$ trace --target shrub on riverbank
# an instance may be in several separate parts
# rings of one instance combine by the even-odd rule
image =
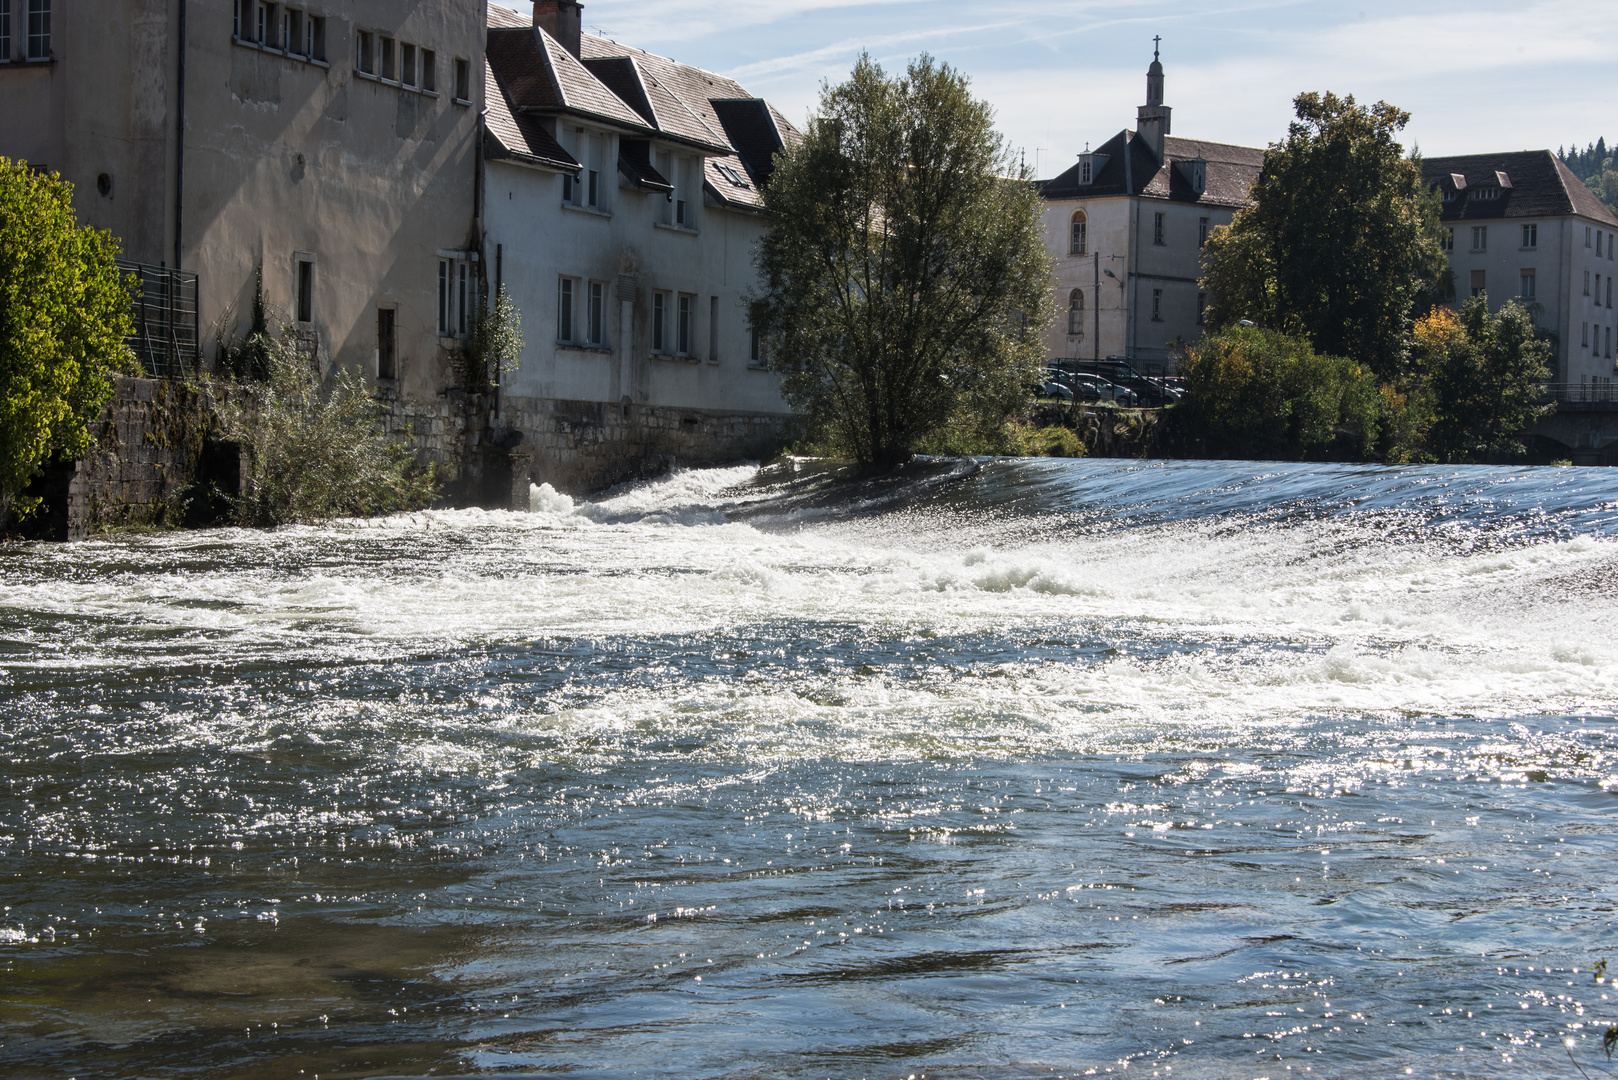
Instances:
[[[1372,451],[1378,431],[1380,398],[1375,380],[1368,370],[1346,359],[1315,352],[1306,339],[1259,327],[1236,327],[1197,342],[1181,366],[1187,393],[1180,407],[1210,456],[1245,458],[1312,459],[1331,457],[1362,458]]]
[[[1532,315],[1513,299],[1491,315],[1485,297],[1469,299],[1458,314],[1444,308],[1436,309],[1414,326],[1415,354],[1431,396],[1433,417],[1426,439],[1431,455],[1445,462],[1485,460],[1492,455],[1524,453],[1520,434],[1553,407],[1543,404],[1540,383],[1549,377],[1550,345],[1537,337]]]
[[[407,450],[390,440],[379,423],[379,406],[358,376],[340,370],[323,383],[310,362],[291,342],[258,338],[267,380],[248,391],[238,385],[220,396],[218,410],[224,436],[239,443],[248,460],[241,494],[233,500],[234,517],[242,524],[266,526],[381,514],[417,508],[428,504],[439,494],[434,468],[418,464]]]

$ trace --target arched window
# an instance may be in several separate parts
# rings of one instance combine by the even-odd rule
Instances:
[[[1078,210],[1073,213],[1071,223],[1070,255],[1081,256],[1087,253],[1087,219],[1084,211]]]
[[[1080,289],[1074,289],[1070,292],[1068,307],[1068,335],[1075,337],[1083,337],[1085,303],[1084,292]],[[1082,228],[1082,223],[1078,227]]]

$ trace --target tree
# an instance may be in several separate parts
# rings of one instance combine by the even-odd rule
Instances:
[[[1550,345],[1536,336],[1532,315],[1513,299],[1491,316],[1485,296],[1468,299],[1458,316],[1447,308],[1438,308],[1415,325],[1415,349],[1425,369],[1433,400],[1434,419],[1428,434],[1428,447],[1439,459],[1448,462],[1473,460],[1499,453],[1517,454],[1525,450],[1518,436],[1535,421],[1555,408],[1544,403],[1541,383],[1549,377]]]
[[[72,186],[56,176],[35,175],[24,162],[0,158],[0,528],[9,519],[26,517],[41,501],[22,492],[53,456],[78,456],[90,447],[89,425],[113,390],[108,372],[133,370],[134,358],[123,342],[131,328],[130,290],[116,266],[117,244],[108,232],[78,226],[71,203]]]
[[[1386,382],[1395,379],[1403,365],[1413,303],[1439,285],[1448,266],[1440,245],[1439,200],[1423,181],[1418,160],[1405,156],[1395,136],[1409,120],[1409,114],[1382,101],[1368,108],[1332,94],[1301,93],[1294,101],[1296,116],[1285,141],[1268,149],[1250,205],[1237,213],[1230,227],[1214,231],[1204,257],[1205,283],[1213,298],[1207,319],[1214,330],[1248,319],[1262,326],[1307,335],[1316,350],[1365,362]]]
[[[1039,226],[1040,197],[1026,171],[1015,169],[987,104],[971,98],[965,77],[925,55],[910,64],[904,76],[890,79],[867,55],[859,58],[848,81],[822,90],[819,108],[801,142],[781,152],[764,199],[773,222],[756,255],[763,286],[753,297],[749,314],[789,399],[817,431],[852,454],[865,469],[884,469],[909,459],[918,440],[964,410],[996,423],[1023,404],[1044,356],[1042,334],[1050,312],[1049,265]]]
[[[1203,440],[1205,451],[1219,456],[1292,460],[1328,457],[1364,457],[1377,435],[1380,398],[1372,373],[1347,359],[1316,353],[1306,339],[1259,327],[1237,327],[1199,340],[1181,364],[1187,394],[1178,408]]]

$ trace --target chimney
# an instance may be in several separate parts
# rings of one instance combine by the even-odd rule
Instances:
[[[1165,136],[1170,133],[1171,108],[1164,104],[1164,75],[1157,48],[1160,38],[1154,38],[1154,58],[1147,72],[1147,104],[1138,108],[1137,129],[1141,137],[1151,149],[1160,163],[1164,160]]]
[[[533,0],[533,25],[543,29],[554,38],[576,58],[581,56],[582,5],[575,0]]]

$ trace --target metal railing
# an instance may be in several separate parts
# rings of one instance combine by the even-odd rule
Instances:
[[[1560,403],[1611,403],[1618,404],[1618,382],[1605,381],[1597,383],[1549,383],[1543,384],[1546,399]]]
[[[195,374],[200,360],[198,310],[198,278],[194,273],[120,259],[116,262],[121,271],[136,276],[137,282],[132,299],[133,332],[125,341],[140,360],[147,375],[156,378],[178,378]]]

